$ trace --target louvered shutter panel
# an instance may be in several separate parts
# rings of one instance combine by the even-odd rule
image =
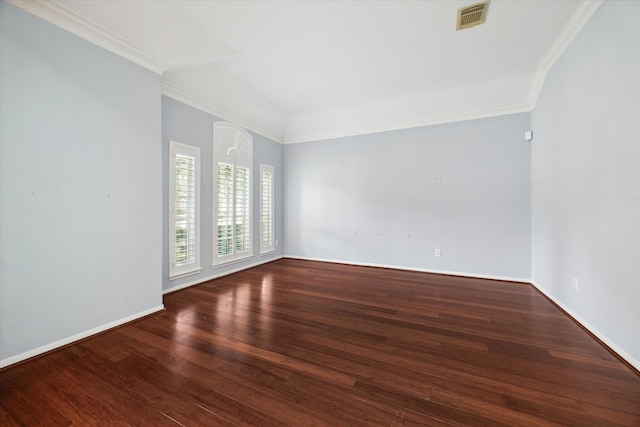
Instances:
[[[235,233],[236,253],[240,253],[247,252],[250,247],[250,194],[250,172],[248,168],[241,167],[237,167],[235,171]]]
[[[216,211],[217,247],[217,256],[222,257],[233,254],[233,249],[232,245],[233,239],[233,220],[234,216],[233,207],[233,166],[228,164],[217,163],[217,207]]]
[[[195,157],[187,156],[180,154],[176,154],[175,159],[175,203],[174,210],[175,232],[175,253],[174,263],[176,267],[195,263],[196,259],[196,206]]]
[[[274,194],[273,196],[274,186],[273,182],[274,176],[274,171],[273,167],[265,165],[260,165],[260,253],[266,253],[274,250]]]

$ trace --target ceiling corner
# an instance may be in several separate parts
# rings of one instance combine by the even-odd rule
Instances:
[[[582,0],[556,38],[539,63],[535,73],[530,92],[528,102],[530,106],[530,110],[533,110],[536,104],[548,72],[582,29],[604,2],[603,0]]]
[[[54,1],[24,0],[6,0],[11,4],[83,39],[133,62],[145,68],[158,74],[162,74],[167,65],[147,55],[143,50],[113,33],[80,16]]]

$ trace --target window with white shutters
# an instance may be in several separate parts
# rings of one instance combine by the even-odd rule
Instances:
[[[252,147],[252,136],[242,129],[232,124],[224,122],[214,122],[214,162],[215,166],[214,189],[214,250],[213,265],[217,266],[247,258],[252,256]]]
[[[262,164],[260,166],[260,253],[263,254],[275,251],[274,238],[274,167]]]
[[[169,225],[170,229],[169,236],[169,277],[173,279],[196,273],[201,271],[200,262],[200,148],[170,141],[170,203],[169,210],[170,214]]]

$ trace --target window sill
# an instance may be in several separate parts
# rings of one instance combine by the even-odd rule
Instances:
[[[232,260],[219,263],[212,264],[212,268],[216,269],[239,263],[245,261],[249,260],[253,257],[253,253],[250,254],[241,258],[234,259]]]
[[[190,276],[198,274],[202,271],[202,268],[197,268],[197,269],[181,273],[171,275],[170,273],[169,278],[169,280],[175,280],[181,278]]]

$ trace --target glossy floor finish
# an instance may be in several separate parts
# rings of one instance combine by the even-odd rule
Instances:
[[[451,425],[491,426],[552,425],[599,426],[640,426],[640,377],[613,356],[529,285],[410,272],[283,259],[165,296],[166,311],[0,372],[0,425],[238,426],[321,426],[325,425],[428,426]]]

